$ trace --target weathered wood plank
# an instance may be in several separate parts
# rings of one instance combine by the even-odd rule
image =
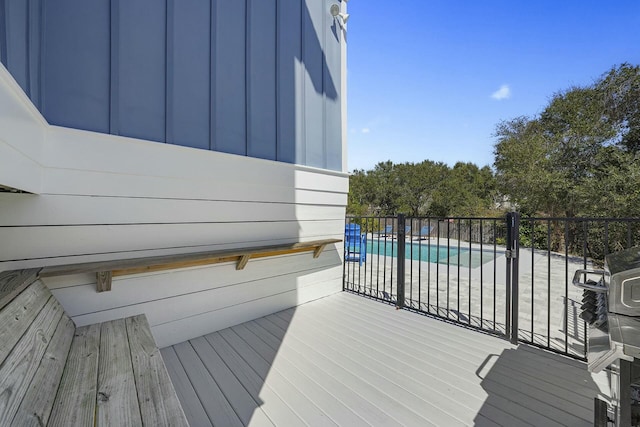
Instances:
[[[34,377],[13,421],[14,425],[39,427],[48,423],[56,394],[76,327],[67,315],[63,314],[61,319],[43,357],[40,365]]]
[[[9,353],[29,327],[47,301],[51,296],[50,292],[41,281],[37,281],[22,292],[8,305],[0,312],[0,344],[0,365],[3,362]]]
[[[325,239],[315,241],[295,243],[291,244],[266,246],[218,251],[213,251],[140,258],[124,259],[111,261],[55,266],[45,267],[40,273],[41,277],[46,277],[103,271],[112,271],[114,276],[170,269],[181,268],[185,266],[204,265],[211,263],[234,261],[246,254],[251,254],[252,258],[280,255],[305,251],[314,251],[319,245],[336,243],[342,241],[338,239]]]
[[[48,425],[61,427],[74,426],[93,426],[95,421],[98,363],[99,356],[100,324],[94,324],[76,329],[56,398],[50,420]]]
[[[238,257],[236,256],[229,256],[227,257],[212,257],[203,259],[189,260],[172,263],[153,265],[141,267],[133,267],[113,270],[112,273],[114,277],[136,274],[164,271],[171,269],[178,269],[203,266],[237,261]]]
[[[33,378],[37,371],[51,338],[62,315],[63,311],[57,300],[51,298],[37,316],[21,339],[16,345],[0,368],[0,419],[0,425],[10,425],[17,412]]]
[[[189,426],[168,374],[161,355],[151,334],[149,325],[144,314],[125,319],[130,348],[132,356],[132,362],[141,414],[144,425],[156,425]]]
[[[245,254],[241,256],[240,257],[236,266],[236,270],[240,270],[244,269],[251,257],[251,254]]]
[[[318,258],[327,245],[326,244],[322,244],[315,248],[313,255],[314,258]]]
[[[160,350],[171,379],[188,421],[191,426],[213,427],[213,425],[209,419],[195,390],[188,376],[173,347],[167,347]]]
[[[36,280],[40,269],[36,268],[37,269],[32,269],[16,270],[0,272],[0,311],[4,307],[27,287]]]
[[[111,291],[112,281],[112,271],[97,271],[96,274],[96,284],[97,292]]]
[[[124,318],[112,321],[101,323],[100,344],[100,355],[98,369],[97,402],[97,425],[130,426],[142,425],[142,421],[137,396],[126,327]]]

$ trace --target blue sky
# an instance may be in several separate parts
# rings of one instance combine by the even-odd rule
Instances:
[[[348,169],[370,169],[379,161],[416,162],[428,159],[453,165],[458,161],[471,161],[481,166],[493,164],[494,128],[499,122],[523,115],[533,116],[542,110],[553,93],[571,86],[588,84],[615,65],[625,62],[640,64],[640,0],[471,1],[427,0],[384,1],[378,0],[351,0],[348,4],[349,19],[348,24]]]

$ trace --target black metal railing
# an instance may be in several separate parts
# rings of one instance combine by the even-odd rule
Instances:
[[[581,359],[586,358],[586,324],[578,316],[582,293],[569,283],[576,269],[602,266],[605,254],[640,244],[640,218],[522,218],[515,212],[503,218],[475,218],[469,217],[441,218],[393,216],[383,217],[347,217],[347,224],[358,224],[361,233],[366,235],[366,263],[345,262],[343,284],[345,290],[394,304],[400,307],[438,317],[504,337],[514,342],[523,342]],[[345,239],[345,248],[350,244]]]

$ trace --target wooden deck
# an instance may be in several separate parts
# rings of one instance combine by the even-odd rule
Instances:
[[[259,426],[392,425],[425,426],[487,425],[592,426],[593,399],[606,382],[606,377],[591,377],[583,363],[524,345],[514,346],[504,340],[343,292],[338,294],[160,350],[188,419],[193,426]]]

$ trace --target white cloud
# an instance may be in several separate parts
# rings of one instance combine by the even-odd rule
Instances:
[[[507,99],[511,97],[511,90],[508,84],[503,84],[498,90],[492,93],[491,98],[498,100],[500,100]]]
[[[370,129],[368,128],[362,128],[361,132],[364,134],[370,133]]]

